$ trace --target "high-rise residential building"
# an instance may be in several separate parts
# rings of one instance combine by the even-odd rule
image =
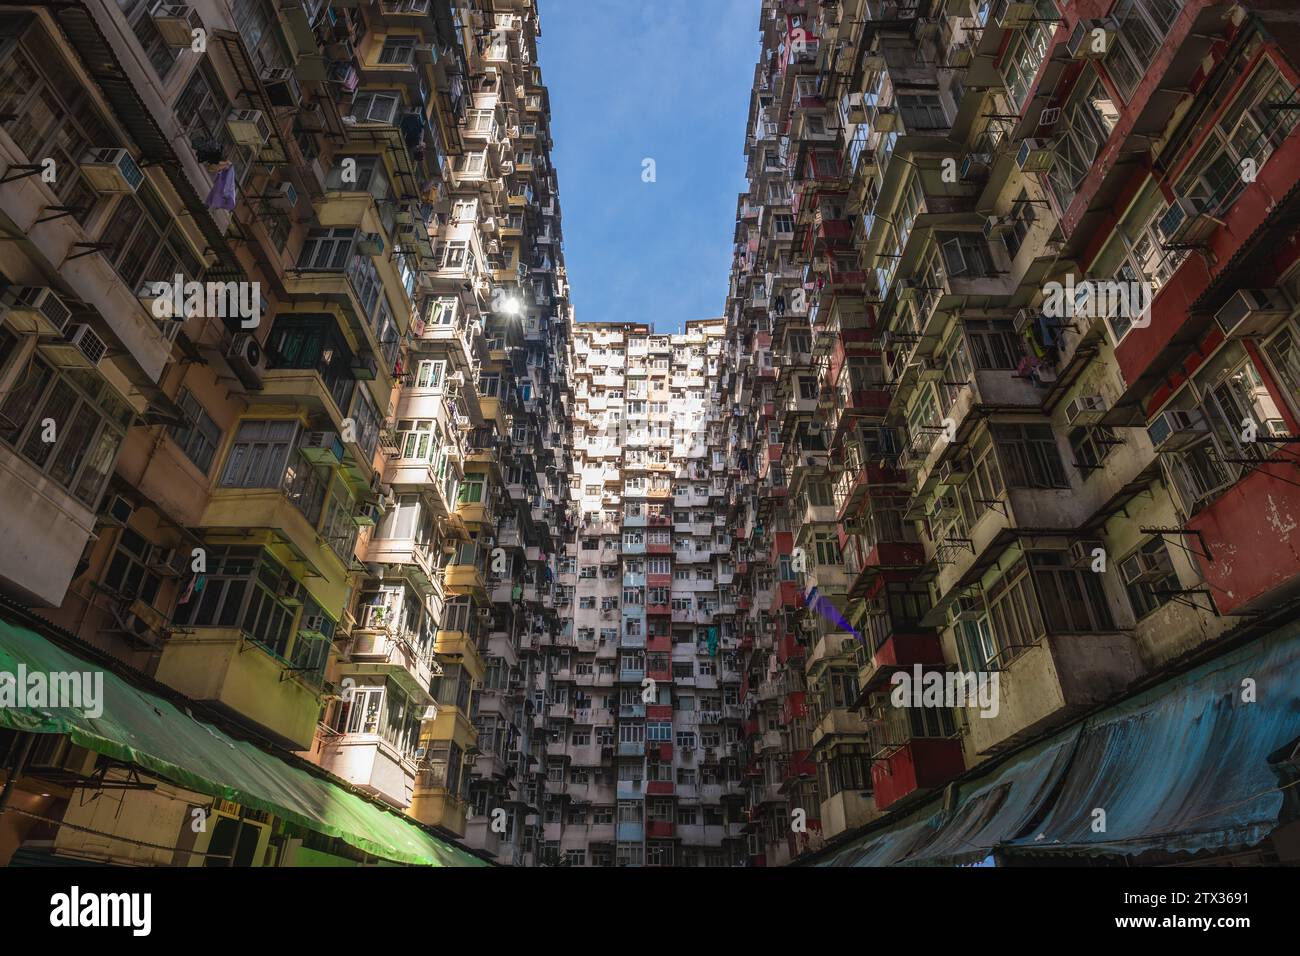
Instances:
[[[996,852],[1038,861],[1084,855],[1105,862],[1170,862],[1181,849],[1241,863],[1285,859],[1294,843],[1266,836],[1278,822],[1295,722],[1283,718],[1295,679],[1293,513],[1291,435],[1300,434],[1293,341],[1300,277],[1295,238],[1300,72],[1291,4],[1267,1],[843,0],[764,3],[746,146],[750,189],[739,200],[723,369],[729,463],[741,470],[729,529],[752,610],[740,620],[753,863],[781,864],[835,840],[818,863],[979,863]],[[1241,708],[1226,702],[1254,680],[1270,688]],[[1249,837],[1228,808],[1251,802]],[[971,675],[970,695],[952,678]]]
[[[0,479],[3,483],[0,672],[102,672],[102,716],[35,717],[21,703],[0,708],[0,860],[56,857],[179,865],[279,865],[319,861],[478,862],[459,839],[495,861],[529,863],[537,839],[546,738],[531,731],[531,687],[546,688],[536,648],[556,635],[555,562],[567,534],[565,362],[569,312],[547,98],[537,61],[534,2],[196,0],[189,4],[83,2],[7,6],[0,17],[0,213],[7,240],[0,248]],[[498,830],[468,824],[499,805],[509,812]]]
[[[1300,437],[1300,29],[1289,0],[755,0],[759,40],[723,316],[577,322],[570,299],[537,0],[14,0],[0,8],[0,831],[0,865],[328,866],[375,865],[658,866],[1294,863],[1300,860],[1296,444]]]
[[[568,484],[577,529],[561,560],[558,599],[567,615],[548,662],[551,690],[536,692],[547,748],[543,820],[546,851],[568,865],[729,866],[745,862],[741,799],[740,686],[734,618],[738,605],[725,503],[731,487],[724,463],[724,413],[714,400],[721,371],[724,324],[720,319],[684,322],[684,333],[669,334],[631,323],[583,323],[573,326],[568,364],[572,381],[572,468]]]

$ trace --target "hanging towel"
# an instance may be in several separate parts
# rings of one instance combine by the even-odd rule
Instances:
[[[707,634],[707,649],[710,656],[717,657],[719,634],[717,627],[709,627]]]
[[[226,167],[217,173],[211,190],[206,199],[206,204],[209,209],[222,209],[233,211],[236,205],[235,167],[231,165]]]

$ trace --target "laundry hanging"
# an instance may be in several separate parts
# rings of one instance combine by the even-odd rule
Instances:
[[[207,197],[206,204],[209,209],[221,209],[233,211],[236,205],[236,191],[235,170],[233,165],[227,165],[217,173],[212,188]]]

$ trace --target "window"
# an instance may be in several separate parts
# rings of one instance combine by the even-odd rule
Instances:
[[[183,389],[176,399],[185,419],[169,429],[169,434],[184,453],[202,472],[207,473],[220,443],[222,431],[187,389]]]
[[[308,231],[296,266],[301,270],[314,271],[342,271],[347,267],[352,252],[356,230],[351,228],[334,228],[330,229],[312,229]]]
[[[1027,194],[1026,190],[1022,189],[1019,196],[1015,201],[1010,212],[1011,229],[1003,233],[1002,239],[1010,259],[1014,260],[1023,244],[1026,237],[1035,220],[1035,209]]]
[[[55,160],[58,173],[57,181],[48,185],[63,204],[74,208],[73,217],[84,224],[101,198],[79,172],[79,160],[89,148],[118,145],[96,114],[91,95],[67,65],[38,22],[33,22],[20,41],[8,50],[0,64],[0,124],[31,163],[47,157]]]
[[[285,469],[290,449],[293,445],[298,432],[297,422],[292,420],[247,420],[240,423],[234,442],[229,453],[220,483],[222,487],[278,488],[285,476]]]
[[[1063,109],[1057,128],[1061,132],[1055,144],[1055,159],[1045,177],[1060,210],[1068,210],[1078,186],[1090,170],[1119,119],[1119,110],[1107,93],[1099,78],[1092,74],[1090,82],[1086,73]]]
[[[998,655],[998,648],[992,634],[988,616],[983,616],[974,621],[962,621],[958,623],[956,634],[961,665],[965,672],[979,672],[992,669]]]
[[[438,445],[435,436],[435,423],[431,420],[399,420],[398,425],[398,437],[399,457],[405,460],[431,462]]]
[[[937,234],[946,272],[949,277],[958,277],[962,276],[979,277],[992,275],[994,271],[991,256],[986,241],[977,233],[952,233],[948,234]]]
[[[1136,617],[1140,619],[1168,603],[1181,586],[1173,567],[1164,540],[1154,536],[1119,563],[1123,579],[1141,576],[1148,579],[1125,585]]]
[[[1087,473],[1100,468],[1101,464],[1118,443],[1118,439],[1110,429],[1104,426],[1085,426],[1072,429],[1069,434],[1069,441],[1074,457],[1075,467]]]
[[[938,94],[899,94],[898,104],[906,128],[910,130],[926,130],[945,129],[949,126]]]
[[[188,601],[179,604],[174,616],[176,623],[183,626],[237,628],[274,655],[286,660],[293,635],[293,622],[300,601],[297,597],[299,587],[292,577],[274,558],[258,547],[208,547],[206,584],[202,591],[192,595]]]
[[[117,0],[118,8],[126,19],[154,70],[161,79],[165,79],[179,56],[180,51],[164,42],[162,36],[153,23],[152,12],[166,0]]]
[[[146,567],[153,546],[137,533],[123,528],[103,581],[105,587],[128,599],[140,598],[153,607],[156,599],[160,583],[160,578]]]
[[[1100,576],[1087,569],[1077,569],[1070,566],[1065,552],[1030,552],[1029,558],[1048,633],[1096,632],[1114,630],[1110,611],[1100,583]]]
[[[166,206],[149,182],[145,180],[134,194],[122,194],[98,240],[107,246],[102,253],[130,289],[138,289],[146,278],[169,280],[179,272],[188,279],[197,279],[203,269],[189,250],[188,241],[181,236],[177,216]]]
[[[1194,159],[1178,178],[1176,192],[1181,196],[1200,196],[1208,199],[1210,212],[1223,208],[1247,187],[1240,170],[1242,160],[1253,158],[1261,170],[1271,153],[1300,121],[1300,116],[1295,109],[1273,109],[1276,105],[1293,99],[1292,91],[1273,64],[1265,59],[1246,82],[1231,104],[1218,119]]]
[[[1023,108],[1028,91],[1044,59],[1057,25],[1058,14],[1051,0],[1037,0],[1033,22],[1028,23],[1024,29],[1012,31],[1010,35],[1010,43],[1000,62],[1007,88],[1013,100],[1017,112]]]
[[[341,415],[346,413],[357,386],[352,367],[353,355],[335,321],[329,316],[307,316],[299,314],[285,314],[276,317],[266,344],[269,367],[275,369],[297,369],[313,371],[320,376]]]
[[[1015,488],[1069,488],[1069,482],[1064,471],[1051,427],[1047,425],[995,425],[989,427],[997,446],[1001,468],[1009,486]]]
[[[1120,0],[1110,15],[1120,22],[1118,34],[1111,42],[1111,47],[1102,65],[1119,88],[1122,97],[1126,100],[1130,99],[1146,69],[1154,60],[1163,40],[1183,6],[1182,0]]]
[[[401,96],[395,92],[367,91],[356,94],[350,115],[359,123],[373,123],[389,125],[396,125],[397,114],[401,105]]]
[[[446,360],[422,360],[418,365],[414,382],[415,388],[441,389],[446,364]]]
[[[389,197],[390,190],[389,183],[382,158],[376,155],[355,155],[353,156],[338,156],[326,179],[326,190],[333,191],[363,192],[373,195],[379,202]],[[350,159],[354,164],[355,177],[343,178],[344,161]]]
[[[873,789],[871,773],[871,756],[867,747],[856,745],[842,745],[835,749],[824,765],[822,781],[828,795],[832,796],[844,790],[856,791],[869,793]]]
[[[379,64],[384,65],[411,65],[414,61],[416,36],[398,36],[388,35],[385,40],[379,56]]]
[[[14,448],[27,461],[90,509],[95,509],[111,473],[125,430],[134,419],[132,410],[107,381],[93,371],[76,369],[57,370],[35,355],[0,405],[0,438]],[[54,419],[54,441],[45,441],[49,433],[43,422]]]

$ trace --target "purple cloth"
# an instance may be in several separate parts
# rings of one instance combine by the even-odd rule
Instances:
[[[215,179],[211,190],[206,199],[206,204],[209,209],[222,209],[234,211],[236,203],[235,167],[231,165],[218,172]]]

